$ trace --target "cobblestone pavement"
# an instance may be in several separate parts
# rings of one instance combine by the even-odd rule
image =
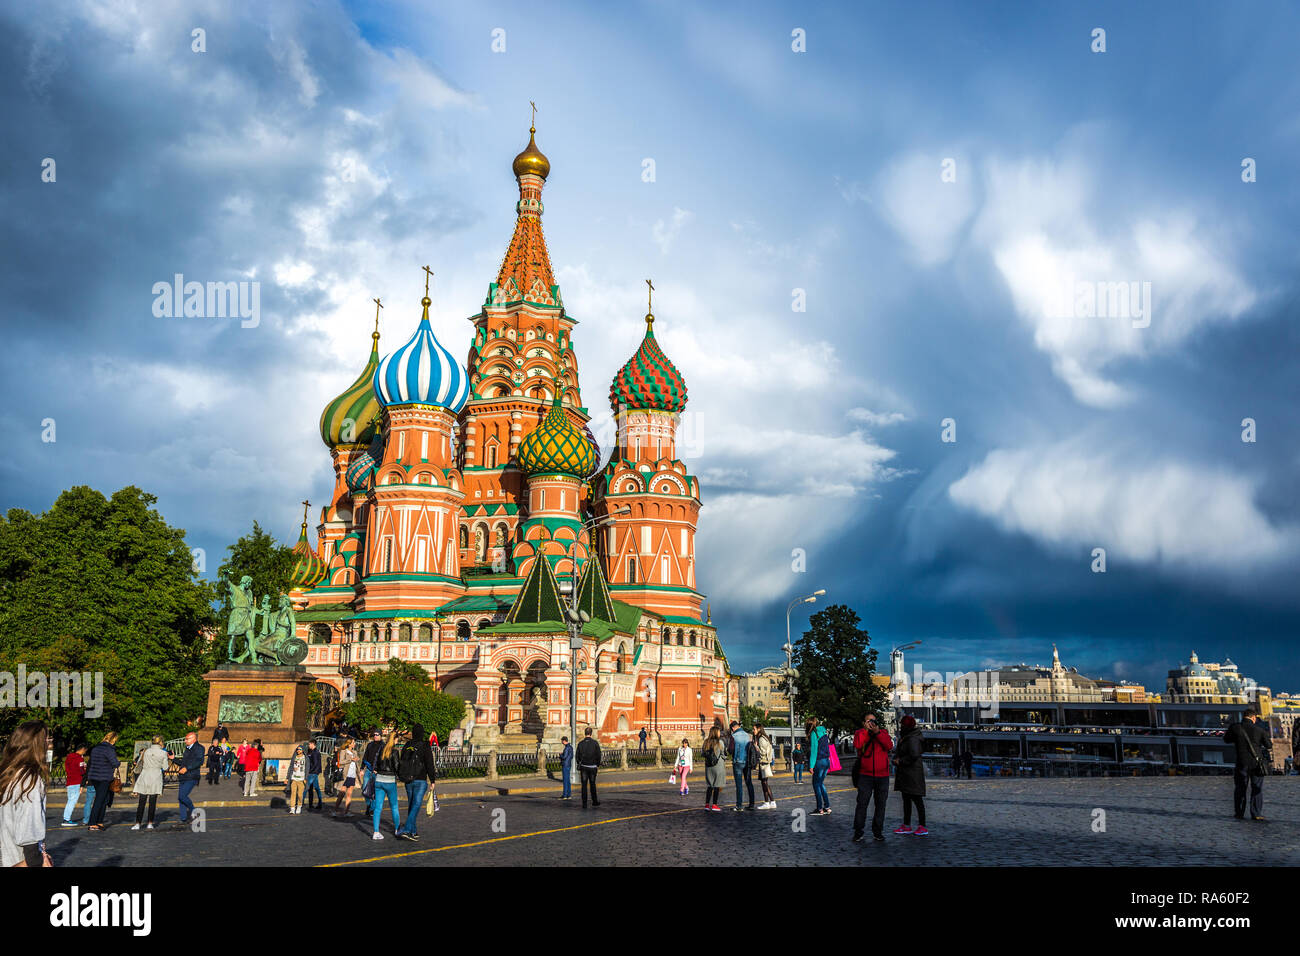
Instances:
[[[133,832],[134,800],[123,793],[102,834],[58,827],[62,802],[51,801],[48,845],[58,866],[388,865],[766,865],[1293,865],[1300,862],[1300,777],[1272,777],[1265,781],[1265,822],[1237,821],[1231,815],[1230,777],[1045,779],[930,781],[926,801],[931,837],[896,836],[888,832],[901,821],[901,799],[891,791],[885,844],[850,844],[853,796],[847,776],[828,779],[833,811],[829,817],[813,817],[810,787],[785,778],[775,782],[779,810],[733,813],[734,787],[724,788],[725,812],[704,812],[702,785],[683,798],[667,782],[605,787],[600,807],[583,811],[579,799],[560,801],[552,794],[511,794],[489,799],[445,799],[434,817],[419,816],[420,844],[395,839],[386,815],[383,841],[371,841],[369,823],[333,820],[326,814],[288,815],[282,807],[208,808],[206,832],[174,831],[167,826],[177,819],[173,790],[157,831]],[[1095,810],[1105,810],[1105,832],[1094,832]]]

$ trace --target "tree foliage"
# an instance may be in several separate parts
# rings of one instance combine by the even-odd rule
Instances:
[[[420,723],[426,732],[435,731],[442,742],[465,716],[465,701],[459,697],[439,692],[422,666],[391,657],[387,669],[363,673],[357,680],[355,701],[340,706],[348,725],[363,731],[392,724],[401,730],[409,730],[414,723]]]
[[[815,716],[833,733],[856,728],[868,711],[878,711],[887,704],[887,693],[871,681],[876,669],[877,651],[871,648],[867,630],[859,627],[860,617],[846,605],[832,605],[810,616],[810,628],[795,642],[792,660],[798,675],[795,681],[795,708],[806,718]]]
[[[97,741],[108,728],[121,732],[123,752],[129,752],[132,740],[157,734],[174,735],[206,711],[207,686],[201,677],[208,663],[208,638],[215,623],[212,586],[198,577],[182,530],[169,526],[153,506],[157,499],[135,487],[125,487],[108,498],[90,487],[78,486],[63,492],[49,510],[39,515],[12,508],[0,522],[0,670],[16,673],[20,663],[29,672],[73,671],[103,674],[103,713],[98,719],[86,717],[82,707],[7,708],[0,711],[0,734],[27,719],[43,719],[54,728],[56,753],[81,740]]]

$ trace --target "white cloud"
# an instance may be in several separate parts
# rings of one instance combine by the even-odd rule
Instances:
[[[663,219],[656,220],[652,228],[652,239],[659,246],[661,253],[667,254],[673,243],[684,227],[694,215],[688,210],[674,207],[670,222],[666,223]]]
[[[860,422],[873,427],[883,427],[901,423],[907,420],[906,416],[901,412],[878,413],[865,408],[857,407],[848,410],[846,414],[850,420]]]
[[[995,450],[948,488],[949,497],[959,506],[987,518],[1005,532],[1026,534],[1058,551],[1080,550],[1084,562],[1094,547],[1106,548],[1107,559],[1225,571],[1276,560],[1295,550],[1296,529],[1275,527],[1254,503],[1254,481],[1231,472],[1174,461],[1138,464],[1118,455],[1092,453],[1065,445]]]
[[[942,163],[946,157],[938,153],[911,153],[897,159],[881,173],[872,192],[879,198],[875,205],[881,215],[907,242],[913,256],[920,264],[928,266],[943,262],[950,258],[962,231],[976,207],[973,168],[963,159],[956,162],[957,178],[952,183],[941,180]],[[855,184],[845,197],[862,195]]]

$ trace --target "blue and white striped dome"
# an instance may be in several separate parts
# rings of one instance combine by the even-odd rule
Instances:
[[[430,325],[428,314],[430,299],[422,299],[424,312],[416,332],[410,340],[380,361],[373,378],[373,388],[378,401],[384,406],[419,404],[444,407],[457,414],[469,397],[469,380],[466,370],[437,340]]]

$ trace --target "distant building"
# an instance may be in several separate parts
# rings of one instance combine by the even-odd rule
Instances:
[[[990,670],[973,672],[963,675],[952,682],[952,696],[957,699],[979,695],[991,695],[999,704],[1060,702],[1071,703],[1103,702],[1107,697],[1099,682],[1079,674],[1076,668],[1065,668],[1060,661],[1057,649],[1053,644],[1053,661],[1050,668],[1021,665],[1005,666]]]
[[[790,703],[788,695],[780,691],[780,685],[784,678],[784,668],[773,666],[764,668],[756,672],[741,675],[739,679],[740,702],[742,706],[758,707],[767,712],[786,713]]]
[[[1240,675],[1237,665],[1227,658],[1221,663],[1201,662],[1193,650],[1189,662],[1167,672],[1166,698],[1169,703],[1247,703],[1258,700],[1261,704],[1261,713],[1267,716],[1266,705],[1271,702],[1269,690]]]
[[[1123,681],[1097,680],[1096,685],[1102,691],[1104,700],[1122,703],[1142,703],[1147,702],[1149,698],[1144,685]]]

